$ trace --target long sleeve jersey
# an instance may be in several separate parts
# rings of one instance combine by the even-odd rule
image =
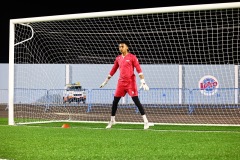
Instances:
[[[137,73],[140,74],[142,73],[142,70],[138,61],[137,57],[131,53],[128,53],[125,57],[121,55],[117,56],[114,62],[114,64],[109,74],[112,76],[116,73],[117,69],[119,68],[120,73],[119,77],[119,81],[124,82],[129,82],[131,80],[135,79],[134,68],[136,68]]]

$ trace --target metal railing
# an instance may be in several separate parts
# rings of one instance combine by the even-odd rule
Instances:
[[[212,90],[204,91],[200,89],[191,89],[169,88],[150,88],[150,90],[148,91],[139,90],[139,98],[142,104],[146,107],[176,108],[187,107],[188,109],[188,114],[192,114],[196,108],[209,108],[214,107],[229,108],[239,108],[239,88],[219,88]],[[111,106],[113,100],[115,89],[86,89],[87,96],[86,103],[63,103],[63,97],[65,90],[63,89],[37,89],[15,88],[14,95],[14,104],[35,104],[42,105],[46,106],[46,109],[50,109],[51,106],[87,106],[87,112],[91,111],[92,107],[104,105],[105,106]],[[135,106],[130,96],[126,94],[126,96],[122,98],[119,104],[120,107],[135,107]],[[0,89],[0,104],[8,104],[8,89]]]

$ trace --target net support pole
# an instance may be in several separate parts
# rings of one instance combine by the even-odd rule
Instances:
[[[183,81],[182,83],[183,78],[183,74],[182,65],[179,65],[178,69],[179,71],[179,104],[182,104],[182,93]]]
[[[234,86],[235,94],[235,104],[238,104],[238,86],[239,88],[238,83],[239,74],[237,73],[239,73],[239,69],[238,65],[236,65],[234,66],[235,72],[234,70],[235,76],[235,88]]]
[[[71,67],[68,63],[65,68],[65,74],[66,80],[65,78],[65,83],[68,84],[72,83],[72,77],[71,79],[72,76]]]

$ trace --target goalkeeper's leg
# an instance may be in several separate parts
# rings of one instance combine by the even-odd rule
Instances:
[[[143,108],[142,104],[141,104],[139,99],[138,96],[134,96],[133,98],[132,96],[132,100],[133,100],[135,104],[138,108],[142,116],[144,123],[144,129],[148,129],[149,127],[148,119],[147,119],[144,108]]]
[[[115,117],[118,105],[119,101],[121,98],[122,97],[115,97],[114,95],[114,99],[112,104],[111,119],[108,124],[106,128],[111,128],[112,126],[112,125],[116,124]]]

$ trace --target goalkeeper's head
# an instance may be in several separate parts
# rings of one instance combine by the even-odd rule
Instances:
[[[125,44],[129,49],[129,42],[125,40],[121,40],[121,42],[120,40],[118,44]]]

